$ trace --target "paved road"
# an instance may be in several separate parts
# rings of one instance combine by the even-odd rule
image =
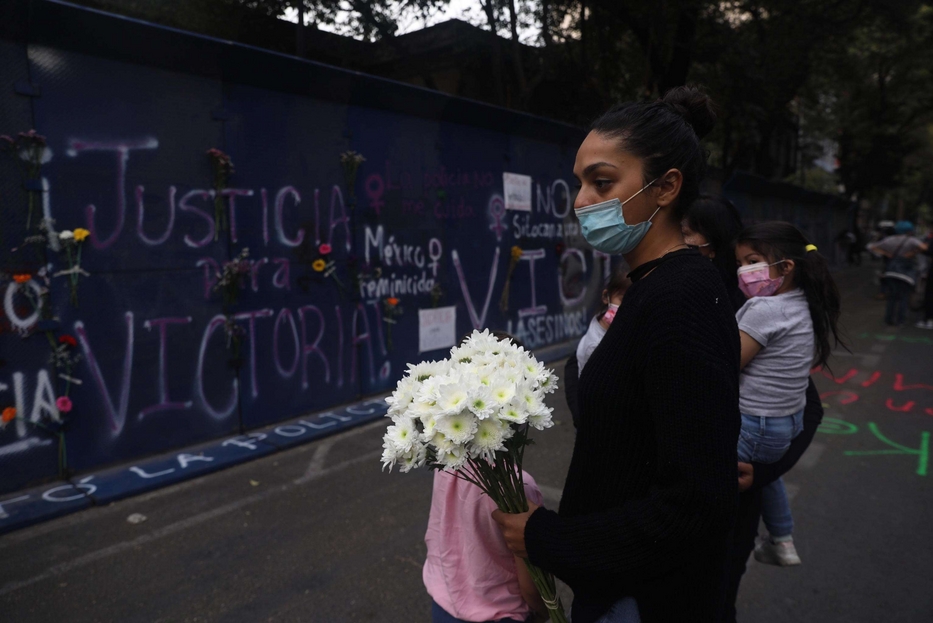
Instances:
[[[379,472],[380,422],[223,472],[0,537],[0,621],[33,622],[267,621],[360,622],[428,621],[429,602],[420,580],[431,479],[430,473],[390,474]],[[739,598],[742,622],[933,622],[932,467],[918,448],[933,429],[933,333],[911,328],[895,331],[881,329],[881,303],[872,300],[868,269],[840,273],[847,311],[845,318],[853,353],[835,358],[836,381],[819,375],[818,384],[825,394],[829,432],[819,434],[807,455],[787,478],[797,521],[797,543],[805,565],[790,570],[752,563]],[[555,397],[557,427],[540,436],[527,456],[527,468],[542,485],[548,505],[556,504],[572,449],[573,429],[560,392]],[[131,524],[126,519],[135,512],[147,516],[145,523]]]

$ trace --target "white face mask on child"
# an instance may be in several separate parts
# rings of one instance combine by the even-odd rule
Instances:
[[[606,324],[611,324],[618,310],[619,306],[615,304],[609,304],[607,309],[603,316],[602,320],[604,320]]]

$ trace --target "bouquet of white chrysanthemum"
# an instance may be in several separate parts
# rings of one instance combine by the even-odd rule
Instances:
[[[384,437],[383,466],[391,468],[398,463],[402,472],[423,466],[450,471],[481,488],[505,513],[522,513],[528,510],[522,474],[523,449],[529,444],[529,428],[543,430],[552,426],[551,408],[545,405],[544,396],[557,389],[557,377],[530,353],[508,341],[501,341],[487,331],[476,331],[459,346],[453,348],[448,360],[411,364],[392,395],[386,399],[392,421]],[[553,621],[565,622],[566,618],[557,595],[553,576],[525,561]]]

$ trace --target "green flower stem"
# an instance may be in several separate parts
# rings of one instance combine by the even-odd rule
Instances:
[[[215,189],[215,198],[214,202],[215,212],[215,233],[214,240],[218,241],[220,231],[225,231],[225,213],[223,203],[222,190],[224,189],[219,184]]]
[[[66,374],[68,378],[66,379],[66,383],[64,392],[64,396],[67,397],[69,396],[71,382],[70,378],[72,377],[72,366],[67,364],[66,370]]]
[[[71,275],[72,281],[72,301],[75,308],[78,308],[77,291],[80,275],[77,271]],[[77,247],[75,267],[80,269],[83,243],[79,242]]]
[[[77,272],[71,272],[68,276],[69,280],[71,301],[73,306],[77,307],[77,293],[76,289],[77,285]],[[77,265],[73,259],[70,245],[66,243],[65,247],[69,265],[69,268],[74,269]],[[80,261],[80,257],[79,255],[78,264]]]
[[[553,575],[535,566],[526,559],[523,559],[535,584],[548,609],[550,620],[556,623],[568,623],[561,601],[557,595],[556,586]]]
[[[27,192],[28,203],[27,226],[27,232],[31,227],[31,220],[34,208],[35,191],[29,189]]]
[[[58,435],[59,441],[59,472],[61,477],[65,477],[67,468],[66,455],[66,449],[65,442],[64,431],[60,431]]]
[[[39,421],[33,422],[22,416],[17,416],[17,419],[41,429],[49,433],[57,436],[59,443],[58,460],[60,477],[64,477],[67,469],[67,457],[64,430],[59,430],[57,433],[40,422]]]

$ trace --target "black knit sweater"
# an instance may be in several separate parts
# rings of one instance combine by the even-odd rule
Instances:
[[[739,432],[738,387],[740,353],[739,336],[731,302],[717,270],[696,251],[668,253],[651,272],[631,285],[604,339],[592,355],[580,379],[580,416],[574,451],[558,514],[543,508],[532,514],[525,528],[525,541],[531,562],[555,574],[574,589],[574,623],[587,623],[597,620],[613,602],[625,596],[636,597],[643,623],[716,621],[724,598],[724,572],[730,532],[737,510],[737,441]]]

